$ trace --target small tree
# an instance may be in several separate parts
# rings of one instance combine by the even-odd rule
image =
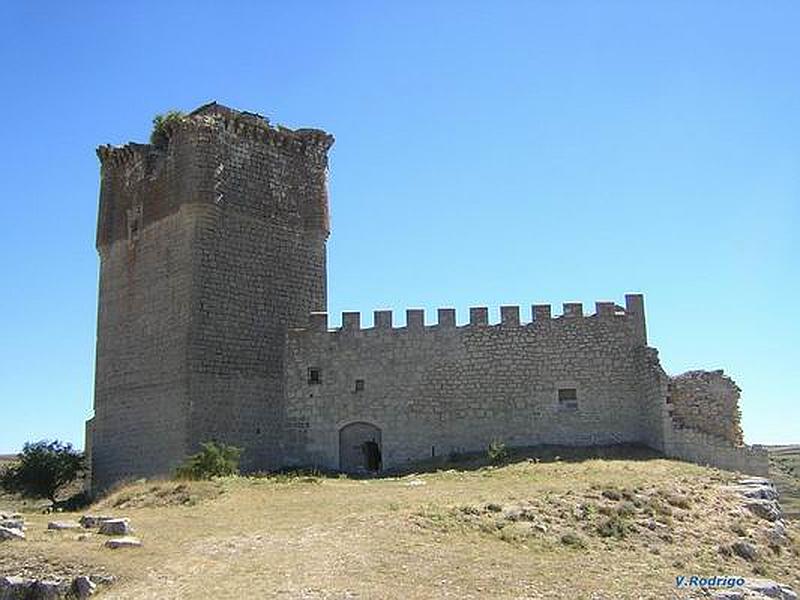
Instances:
[[[183,112],[173,110],[163,114],[157,114],[153,119],[153,128],[150,137],[151,144],[158,146],[164,146],[168,143],[167,131],[166,133],[167,127],[171,124],[181,120],[184,116]]]
[[[176,476],[181,479],[209,479],[216,476],[226,476],[238,474],[239,470],[238,462],[243,449],[230,445],[212,441],[201,444],[201,451],[188,457],[176,471]]]
[[[57,440],[51,441],[44,440],[34,443],[26,443],[21,454],[18,455],[18,463],[7,468],[0,476],[0,486],[9,492],[35,498],[46,498],[55,503],[57,494],[59,490],[76,479],[84,464],[83,455],[73,449],[72,445]]]

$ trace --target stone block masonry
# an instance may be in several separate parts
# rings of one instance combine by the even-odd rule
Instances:
[[[94,418],[87,428],[94,486],[100,489],[122,478],[167,474],[202,442],[213,439],[245,447],[244,466],[254,468],[280,467],[283,406],[284,337],[287,327],[305,325],[308,312],[326,308],[326,242],[328,235],[327,152],[334,138],[318,130],[291,130],[272,126],[262,118],[211,103],[168,125],[165,145],[131,144],[118,148],[103,146],[98,149],[102,170],[97,246],[100,257],[100,284]]]
[[[656,351],[648,347],[643,296],[629,293],[623,306],[605,300],[586,313],[581,302],[566,302],[556,317],[550,305],[500,307],[500,323],[490,323],[486,307],[471,307],[467,324],[458,327],[455,308],[439,308],[435,325],[427,325],[423,309],[408,309],[404,327],[394,327],[392,311],[375,311],[372,328],[365,328],[360,313],[344,313],[341,327],[330,331],[327,318],[328,152],[334,138],[321,130],[276,127],[260,116],[211,103],[166,124],[159,143],[100,147],[101,185],[96,241],[100,260],[100,276],[94,417],[85,426],[94,489],[102,489],[121,479],[168,474],[203,441],[217,440],[243,447],[242,465],[247,471],[302,465],[359,472],[403,466],[406,462],[454,452],[479,451],[496,439],[513,446],[541,444],[585,445],[640,441],[675,457],[756,473],[764,472],[764,451],[743,446],[736,384],[720,373],[694,372],[670,379],[660,367]]]

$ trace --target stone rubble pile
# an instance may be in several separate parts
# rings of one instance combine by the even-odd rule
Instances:
[[[137,538],[132,536],[133,530],[130,525],[130,518],[118,518],[105,516],[85,515],[80,520],[80,524],[85,528],[97,528],[99,534],[120,537],[114,537],[105,542],[105,547],[112,549],[142,547],[142,542]]]
[[[19,599],[32,600],[56,600],[64,598],[83,599],[93,595],[97,590],[98,584],[106,584],[111,583],[112,579],[108,577],[84,576],[78,576],[71,580],[41,580],[12,576],[0,577],[0,600],[15,600]]]
[[[744,508],[767,523],[762,533],[770,546],[784,546],[790,542],[782,510],[778,501],[779,495],[774,485],[770,480],[762,478],[747,478],[739,480],[728,488],[742,498]],[[747,579],[744,586],[731,590],[716,591],[712,596],[713,600],[756,600],[760,599],[791,600],[798,600],[798,595],[789,587],[769,579]],[[732,551],[739,556],[748,560],[756,558],[758,552],[755,546],[749,542],[739,541],[732,546]]]
[[[764,579],[747,579],[744,585],[734,590],[726,590],[717,592],[712,596],[712,600],[762,600],[766,599],[779,600],[797,600],[798,596],[793,590],[772,580]]]

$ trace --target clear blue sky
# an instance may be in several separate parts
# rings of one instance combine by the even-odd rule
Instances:
[[[82,446],[82,426],[91,411],[98,260],[93,246],[98,192],[97,144],[147,140],[152,115],[171,108],[189,110],[211,99],[264,114],[284,125],[324,127],[338,138],[331,155],[332,234],[329,245],[330,310],[456,306],[462,322],[470,305],[545,302],[618,300],[628,291],[645,292],[651,342],[672,374],[692,368],[725,368],[743,388],[744,425],[748,442],[800,442],[800,331],[797,304],[800,286],[800,4],[795,1],[457,2],[133,2],[121,3],[5,2],[0,9],[3,105],[1,262],[0,452],[17,451],[25,440],[58,437]]]

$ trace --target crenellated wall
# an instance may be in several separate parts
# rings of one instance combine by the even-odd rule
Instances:
[[[438,309],[436,325],[426,325],[422,309],[407,310],[405,327],[393,327],[391,311],[375,311],[373,328],[362,328],[359,313],[343,312],[341,327],[330,331],[326,313],[311,314],[309,328],[289,331],[286,375],[288,431],[286,454],[294,463],[339,468],[339,432],[347,423],[367,422],[381,430],[384,467],[399,467],[409,461],[449,453],[483,450],[494,439],[512,446],[547,444],[590,445],[642,441],[644,418],[638,383],[638,351],[646,342],[641,295],[627,295],[625,309],[610,302],[597,303],[594,314],[584,316],[581,303],[565,303],[562,314],[554,319],[549,305],[533,305],[531,321],[521,322],[519,306],[501,306],[501,323],[489,324],[487,307],[470,308],[468,324],[457,327],[455,309]],[[577,409],[559,401],[559,389],[576,389]],[[321,383],[309,383],[309,369],[319,371]]]

